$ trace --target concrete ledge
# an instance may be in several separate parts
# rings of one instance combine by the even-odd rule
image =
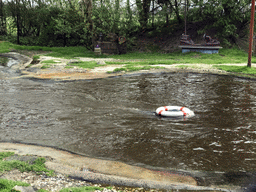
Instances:
[[[13,143],[0,143],[0,152],[12,151],[19,155],[35,155],[43,157],[46,157],[46,159],[51,159],[46,162],[46,167],[60,173],[68,175],[73,178],[84,180],[94,183],[123,186],[136,187],[151,188],[173,190],[173,189],[196,190],[219,191],[229,191],[231,190],[224,189],[205,187],[197,186],[197,182],[191,176],[179,174],[180,173],[161,174],[160,172],[154,171],[144,168],[130,165],[120,162],[105,160],[96,159],[78,155],[79,154],[73,154],[67,151],[59,150],[49,147],[45,147],[34,145],[21,144]]]

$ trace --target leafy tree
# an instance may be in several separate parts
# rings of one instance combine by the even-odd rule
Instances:
[[[3,1],[1,0],[0,1],[0,35],[7,35],[6,20],[5,5]]]
[[[190,18],[194,21],[205,21],[205,27],[198,33],[204,33],[208,31],[214,30],[216,32],[216,36],[225,40],[228,44],[228,40],[235,44],[236,38],[240,35],[245,35],[244,31],[249,23],[250,13],[250,9],[249,5],[251,0],[208,0],[206,3],[202,0],[192,0],[194,4],[194,8],[190,12]]]

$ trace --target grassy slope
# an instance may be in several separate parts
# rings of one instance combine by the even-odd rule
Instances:
[[[22,172],[27,172],[32,171],[38,174],[45,172],[49,174],[47,175],[53,175],[53,171],[51,170],[47,170],[45,167],[44,162],[45,164],[45,159],[43,158],[39,158],[34,161],[34,164],[31,165],[25,162],[16,160],[8,161],[3,161],[4,158],[14,155],[14,153],[12,152],[0,152],[0,171],[1,173],[12,170],[13,169],[17,169],[21,171]],[[16,185],[21,186],[29,186],[29,184],[24,182],[8,180],[6,179],[0,179],[0,191],[3,192],[8,192],[15,191],[11,189]],[[63,192],[71,192],[69,191],[76,192],[86,192],[98,190],[102,190],[104,189],[100,187],[90,186],[85,186],[87,187],[71,188],[65,188],[60,191]],[[46,190],[37,190],[40,192],[46,192]],[[113,187],[107,187],[110,189]]]
[[[118,71],[122,70],[125,71],[131,71],[144,69],[155,68],[153,65],[158,64],[193,64],[197,63],[204,64],[214,64],[247,63],[248,57],[246,52],[235,48],[231,49],[220,49],[219,54],[213,54],[191,53],[181,53],[181,51],[170,53],[165,54],[157,52],[145,53],[140,53],[136,52],[119,55],[113,55],[109,56],[101,55],[100,56],[96,55],[91,51],[87,51],[85,47],[51,47],[29,46],[23,46],[17,45],[7,42],[0,42],[0,53],[7,52],[11,50],[36,50],[51,51],[46,56],[50,56],[63,58],[70,59],[77,57],[105,58],[110,58],[119,59],[119,61],[107,61],[106,64],[126,64],[126,66],[121,69],[115,70]],[[235,71],[233,66],[229,66],[227,67],[223,67],[222,70],[232,71],[235,72],[239,68],[239,72],[243,73],[247,73],[250,71],[250,74],[256,74],[254,69],[247,71],[249,69],[242,67],[236,67]],[[84,68],[93,68],[97,66],[96,62],[83,62],[76,64],[71,64]],[[252,56],[252,63],[256,63],[256,58]],[[219,66],[215,66],[216,68],[220,68]]]

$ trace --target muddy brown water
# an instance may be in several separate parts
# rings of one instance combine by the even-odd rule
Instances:
[[[232,77],[205,74],[179,73],[144,74],[133,76],[126,76],[86,81],[59,82],[24,79],[11,79],[19,74],[1,66],[0,77],[0,141],[6,141],[31,143],[56,147],[92,157],[115,160],[148,168],[171,170],[228,171],[253,171],[256,166],[256,90],[255,81]],[[154,113],[157,107],[171,105],[186,106],[195,112],[196,116],[189,119],[181,119],[159,118]]]

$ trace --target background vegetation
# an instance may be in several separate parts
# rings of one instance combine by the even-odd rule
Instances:
[[[55,47],[66,46],[75,46],[79,45],[84,46],[89,50],[93,48],[93,43],[101,32],[107,38],[108,33],[115,33],[119,36],[125,36],[127,40],[128,48],[134,47],[138,41],[136,39],[155,38],[152,42],[162,44],[165,40],[163,35],[170,37],[175,36],[179,38],[184,29],[185,0],[81,0],[0,0],[0,39],[5,40],[24,45],[31,45]],[[247,29],[250,18],[250,0],[187,0],[187,29],[189,34],[196,38],[204,33],[207,33],[220,39],[223,45],[230,45],[236,43],[248,34]],[[158,49],[158,47],[151,46],[152,49]]]

